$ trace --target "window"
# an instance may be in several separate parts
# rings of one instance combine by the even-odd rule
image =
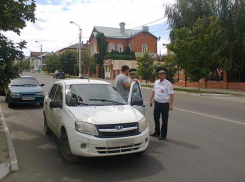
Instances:
[[[148,52],[148,48],[146,44],[143,44],[142,47],[142,52],[144,53]]]
[[[117,46],[117,50],[119,53],[123,52],[123,45],[122,44],[118,44]]]
[[[52,101],[54,98],[54,97],[56,90],[58,86],[56,83],[54,86],[53,84],[53,88],[52,86],[51,90],[49,94],[49,97]]]
[[[98,44],[94,43],[94,53],[97,53],[97,45]]]
[[[55,97],[55,99],[53,100],[58,101],[59,101],[61,104],[63,99],[62,98],[63,93],[62,95],[62,86],[59,85],[56,92]]]
[[[131,103],[135,100],[143,100],[141,92],[140,87],[138,83],[136,83],[133,85],[132,92]]]
[[[109,46],[109,52],[112,52],[112,50],[115,50],[115,45],[112,43],[110,43]]]
[[[131,44],[129,46],[130,51],[132,51]]]

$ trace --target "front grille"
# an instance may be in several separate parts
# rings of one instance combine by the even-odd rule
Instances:
[[[118,124],[102,125],[98,125],[96,126],[99,134],[98,138],[112,138],[125,137],[137,135],[139,134],[139,130],[138,123],[125,123],[123,124]],[[118,130],[115,128],[119,126],[123,128],[122,130]]]
[[[110,154],[123,153],[133,151],[135,151],[139,150],[140,146],[143,143],[138,143],[134,145],[125,146],[113,147],[96,147],[97,152],[100,154]]]

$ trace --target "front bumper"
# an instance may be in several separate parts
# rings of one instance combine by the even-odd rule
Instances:
[[[44,102],[44,97],[46,96],[42,95],[44,96],[31,96],[35,98],[35,100],[23,100],[23,96],[10,96],[10,102],[13,104],[21,104],[36,103],[40,103]]]
[[[69,143],[71,151],[74,155],[88,157],[94,157],[109,156],[127,154],[141,152],[146,150],[148,146],[149,142],[149,128],[148,126],[145,130],[138,135],[134,136],[118,138],[98,138],[94,136],[89,135],[77,132],[75,129],[68,129],[67,132],[69,140]]]

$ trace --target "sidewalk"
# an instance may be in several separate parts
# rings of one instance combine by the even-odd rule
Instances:
[[[7,145],[6,140],[4,129],[1,118],[0,121],[0,182],[1,180],[1,179],[5,177],[10,171],[9,166],[10,161],[9,156],[8,149]]]

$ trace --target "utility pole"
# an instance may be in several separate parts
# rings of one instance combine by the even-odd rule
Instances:
[[[81,52],[81,42],[82,34],[82,30],[79,25],[72,21],[69,22],[72,24],[74,24],[78,26],[79,28],[79,78],[83,77],[82,76],[82,70],[81,61],[82,57]]]

